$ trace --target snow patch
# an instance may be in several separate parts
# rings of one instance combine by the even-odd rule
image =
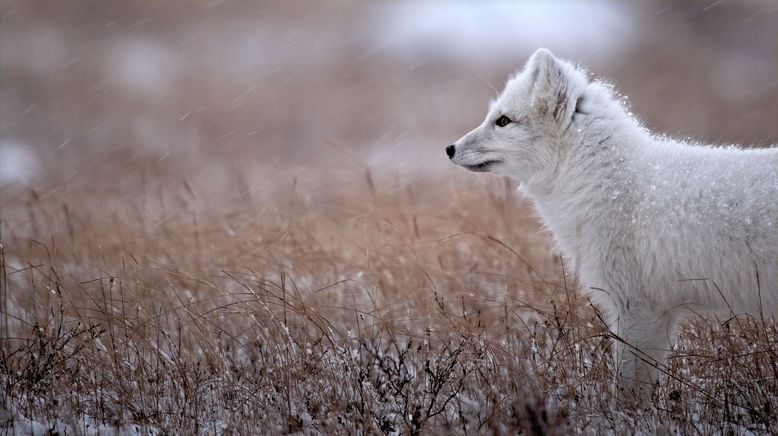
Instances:
[[[16,183],[29,184],[41,170],[40,164],[32,151],[26,145],[18,143],[4,141],[0,143],[0,185],[6,185]]]
[[[120,84],[132,90],[143,93],[149,96],[157,95],[166,91],[180,76],[182,68],[182,61],[177,58],[176,53],[164,44],[148,38],[128,38],[117,41],[112,47],[109,62],[111,75],[118,80]]]
[[[496,0],[469,2],[464,1],[448,2],[428,0],[395,2],[380,5],[377,9],[375,33],[387,49],[426,55],[436,53],[475,61],[492,60],[508,54],[519,54],[540,47],[548,47],[563,54],[585,51],[608,51],[624,45],[631,35],[634,24],[630,18],[626,7],[617,3],[568,1],[529,1],[519,2]]]

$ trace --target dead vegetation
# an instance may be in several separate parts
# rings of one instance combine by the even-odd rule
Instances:
[[[6,431],[46,431],[92,432],[118,428],[141,433],[494,433],[563,434],[573,432],[771,433],[776,430],[778,350],[773,320],[741,316],[723,320],[700,320],[686,327],[651,403],[632,408],[613,394],[612,340],[592,305],[577,291],[523,203],[512,196],[510,186],[496,178],[451,177],[446,184],[432,178],[405,184],[379,174],[355,172],[331,185],[312,175],[310,185],[295,180],[266,197],[231,201],[216,211],[182,180],[172,178],[128,192],[99,188],[57,189],[57,195],[12,188],[3,190],[2,278],[3,329],[0,370]],[[148,164],[135,174],[159,171]]]
[[[0,188],[0,427],[7,433],[262,434],[292,432],[338,434],[421,433],[560,434],[575,433],[776,433],[778,388],[776,330],[772,318],[733,316],[726,319],[700,319],[686,326],[651,403],[632,408],[613,395],[613,339],[563,266],[525,204],[502,179],[466,175],[448,167],[441,148],[482,118],[485,103],[530,52],[528,46],[492,62],[462,62],[437,52],[392,54],[368,39],[379,2],[199,2],[138,0],[122,2],[10,0],[1,3],[0,160],[14,143],[40,161],[40,172]],[[566,53],[631,97],[635,110],[651,128],[714,143],[775,143],[778,86],[774,79],[774,6],[756,3],[651,1],[627,15],[641,36],[615,54],[592,50]]]

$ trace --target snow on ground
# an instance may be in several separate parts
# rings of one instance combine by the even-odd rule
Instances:
[[[118,78],[122,84],[135,91],[140,92],[147,96],[154,96],[169,90],[184,66],[172,47],[152,38],[141,38],[136,37],[122,39],[114,43],[111,47],[107,64],[114,77]]]
[[[4,141],[0,143],[0,185],[7,185],[17,183],[27,184],[40,172],[40,165],[32,151],[25,145],[20,143]]]
[[[445,2],[429,0],[413,2],[391,2],[379,5],[374,33],[387,49],[408,53],[445,54],[460,60],[478,62],[498,60],[507,54],[527,52],[542,46],[550,48],[563,55],[567,53],[608,52],[626,45],[632,35],[631,29],[635,27],[626,7],[611,2],[545,1],[530,1],[518,2],[499,0],[472,2],[463,1]]]

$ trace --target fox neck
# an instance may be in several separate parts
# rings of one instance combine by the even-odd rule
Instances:
[[[630,227],[618,224],[616,220],[631,220],[640,198],[640,186],[644,181],[641,176],[639,153],[642,144],[651,139],[648,135],[635,121],[628,117],[616,117],[623,122],[612,122],[607,126],[581,126],[574,123],[565,137],[561,139],[560,156],[556,167],[522,185],[521,189],[533,199],[540,218],[553,234],[556,241],[567,255],[575,260],[581,247],[587,246],[586,239],[603,232]]]

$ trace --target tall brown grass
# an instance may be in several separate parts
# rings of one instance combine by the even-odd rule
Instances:
[[[1,320],[0,379],[3,389],[3,429],[14,432],[56,430],[89,433],[120,429],[144,433],[517,433],[541,434],[588,433],[771,433],[778,424],[778,350],[773,320],[735,316],[725,320],[701,319],[686,326],[649,404],[629,405],[613,393],[613,338],[602,323],[599,311],[580,293],[525,203],[506,180],[453,173],[408,179],[364,170],[279,175],[266,170],[276,181],[273,191],[227,190],[219,196],[205,196],[206,187],[169,172],[158,163],[136,163],[117,180],[112,172],[32,190],[9,186],[2,191]]]

